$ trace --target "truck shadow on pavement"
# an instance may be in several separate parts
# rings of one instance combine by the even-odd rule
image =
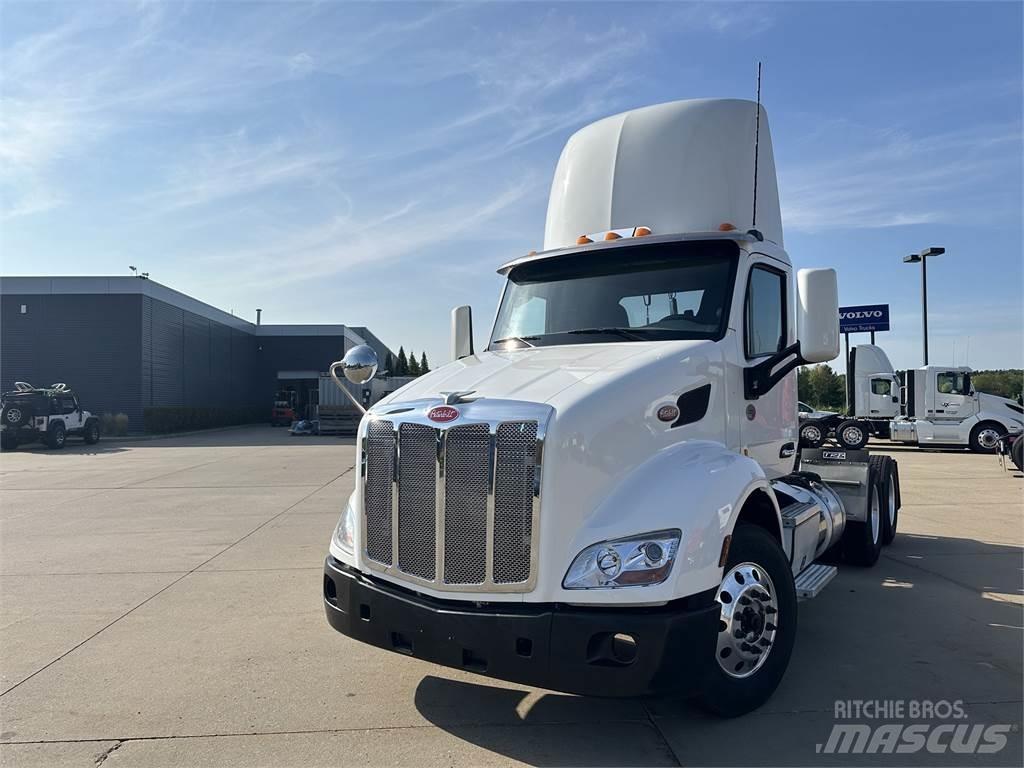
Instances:
[[[460,739],[507,758],[538,766],[699,764],[704,765],[961,765],[981,758],[985,765],[1022,765],[1021,703],[1024,698],[1024,588],[1024,552],[1020,547],[959,538],[901,534],[873,568],[842,566],[834,582],[816,599],[800,604],[800,629],[788,671],[775,695],[760,709],[736,721],[708,717],[691,702],[676,698],[633,700],[587,698],[427,676],[418,685],[414,702],[424,719]],[[924,719],[926,724],[1010,724],[1006,746],[994,754],[910,752],[886,754],[882,747],[829,755],[827,747],[834,726],[862,722],[873,728],[921,722],[908,719],[840,720],[836,708],[847,701],[961,702],[965,714],[960,720]]]

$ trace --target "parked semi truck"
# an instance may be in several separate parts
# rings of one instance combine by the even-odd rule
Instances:
[[[908,444],[939,446],[966,446],[977,452],[994,453],[1001,437],[1020,434],[1024,428],[1024,409],[1013,400],[975,391],[971,379],[971,368],[933,365],[896,372],[884,350],[874,345],[857,345],[851,352],[848,368],[847,384],[850,409],[848,414],[829,414],[816,418],[805,418],[800,424],[800,442],[803,447],[818,448],[831,435],[841,447],[857,450],[864,447],[871,435]]]
[[[694,100],[657,105],[605,118],[574,133],[561,154],[551,189],[543,251],[508,262],[498,270],[506,279],[487,349],[475,352],[469,307],[452,311],[452,362],[414,381],[370,408],[359,425],[356,483],[332,538],[324,569],[323,596],[328,622],[345,635],[381,648],[481,674],[555,690],[592,695],[694,694],[712,712],[731,717],[754,709],[771,696],[787,669],[798,627],[797,599],[815,597],[837,571],[822,556],[870,567],[896,532],[900,495],[897,462],[860,451],[814,450],[798,455],[796,366],[836,358],[839,346],[836,272],[828,268],[793,271],[783,240],[770,132],[764,110],[748,100]],[[356,347],[331,368],[358,382],[372,378],[378,362],[369,347]]]

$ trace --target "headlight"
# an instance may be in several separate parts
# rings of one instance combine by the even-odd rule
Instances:
[[[562,584],[565,589],[585,589],[653,585],[663,582],[669,575],[679,546],[681,531],[674,529],[653,532],[595,544],[586,548],[577,555],[566,574]]]
[[[346,508],[337,525],[333,536],[335,544],[344,551],[351,554],[354,553],[355,509],[351,504],[347,504]]]

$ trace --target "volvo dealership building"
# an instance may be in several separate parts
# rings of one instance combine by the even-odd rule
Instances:
[[[146,278],[125,277],[0,277],[0,387],[6,392],[19,380],[39,387],[65,381],[91,413],[126,413],[130,432],[143,432],[147,408],[206,408],[222,414],[269,413],[276,392],[284,388],[295,390],[301,407],[314,397],[319,376],[351,346],[365,343],[373,346],[382,361],[391,351],[365,327],[341,325],[277,325],[252,323]]]

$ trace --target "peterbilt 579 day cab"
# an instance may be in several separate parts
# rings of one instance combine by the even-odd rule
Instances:
[[[801,445],[818,448],[831,433],[840,446],[851,449],[862,449],[871,435],[923,446],[966,446],[975,452],[994,453],[1001,437],[1019,435],[1024,429],[1024,409],[1013,400],[975,391],[971,379],[971,368],[933,365],[896,372],[884,350],[874,345],[857,345],[851,352],[847,382],[850,411],[849,415],[829,414],[816,418],[805,418],[800,430]]]
[[[487,350],[474,352],[468,306],[453,311],[453,362],[408,384],[369,409],[359,426],[356,486],[340,518],[325,564],[323,600],[330,625],[352,638],[392,651],[502,679],[587,695],[697,694],[705,707],[724,716],[747,712],[768,699],[784,674],[797,633],[797,599],[814,597],[835,574],[835,566],[816,562],[826,554],[871,566],[896,530],[900,486],[895,461],[861,452],[810,451],[798,458],[796,365],[835,358],[839,342],[836,274],[828,269],[794,271],[784,249],[773,156],[766,114],[751,101],[696,99],[629,111],[588,125],[570,138],[554,172],[543,250],[501,266],[506,282]],[[378,364],[371,349],[357,346],[333,366],[355,382],[372,378]]]

